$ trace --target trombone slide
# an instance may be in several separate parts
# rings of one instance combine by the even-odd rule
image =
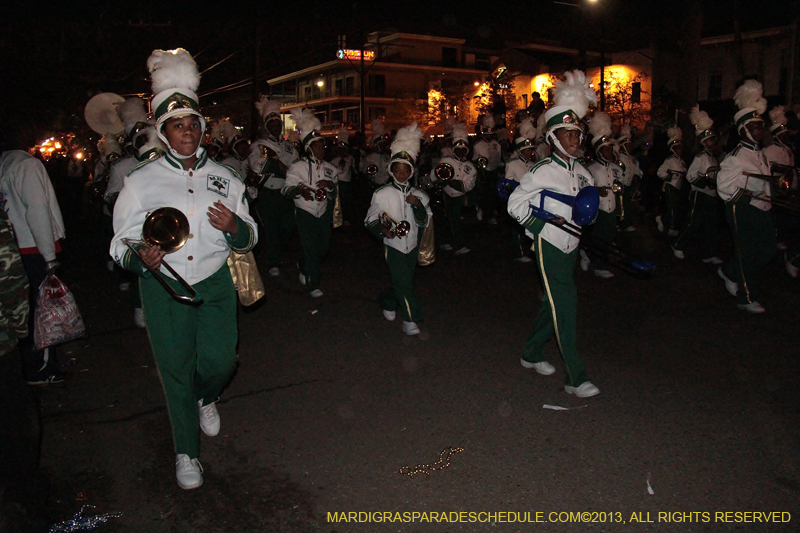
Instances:
[[[163,278],[158,270],[151,267],[141,256],[139,252],[132,244],[140,243],[147,244],[140,241],[132,239],[124,238],[123,242],[137,257],[144,268],[150,272],[153,276],[171,296],[177,300],[188,303],[195,303],[201,300],[201,298],[191,285],[176,272],[167,262],[162,259],[161,264],[173,275],[175,280],[183,286],[189,294],[188,296],[177,293]]]

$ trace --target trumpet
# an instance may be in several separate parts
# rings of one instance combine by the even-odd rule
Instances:
[[[367,176],[372,177],[376,176],[378,173],[378,166],[375,164],[369,164],[366,168],[365,172]]]
[[[477,167],[481,170],[485,170],[488,166],[489,162],[487,157],[482,156],[480,156],[476,158],[476,163]]]
[[[603,191],[604,193],[603,195],[607,194],[609,191],[614,194],[618,194],[623,191],[624,187],[620,181],[615,179],[610,186],[597,187],[598,191]]]
[[[780,191],[788,191],[791,186],[791,182],[784,173],[784,175],[777,176],[761,174],[748,172],[744,172],[743,175],[750,177],[752,177],[766,181],[770,183]]]
[[[123,243],[136,255],[140,262],[168,292],[172,297],[179,301],[190,303],[198,302],[201,298],[197,293],[167,262],[162,260],[161,265],[167,269],[189,294],[188,296],[177,293],[163,278],[159,272],[148,265],[142,258],[139,252],[133,245],[142,243],[149,247],[159,246],[167,255],[181,249],[188,239],[190,231],[188,219],[180,210],[170,207],[164,207],[155,210],[147,215],[142,230],[142,240],[124,238]]]
[[[313,195],[315,200],[319,202],[323,202],[323,201],[327,200],[327,193],[325,189],[316,189],[309,187],[306,185],[301,183],[297,188],[304,189],[310,191]]]
[[[410,231],[411,227],[409,222],[404,220],[399,222],[396,221],[386,213],[384,212],[379,215],[379,219],[384,228],[388,229],[395,237],[405,237]]]
[[[434,170],[434,174],[438,180],[446,184],[452,180],[455,175],[455,169],[451,164],[447,163],[439,163]]]

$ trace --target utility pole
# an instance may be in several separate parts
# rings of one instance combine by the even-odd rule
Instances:
[[[254,65],[254,69],[252,89],[252,102],[257,102],[260,98],[259,82],[260,72],[260,55],[261,43],[258,18],[256,17],[254,21],[254,40],[255,44]],[[255,139],[258,135],[261,119],[258,111],[254,105],[251,105],[250,139]]]

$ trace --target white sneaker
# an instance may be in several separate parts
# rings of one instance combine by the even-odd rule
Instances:
[[[708,258],[702,259],[702,262],[707,264],[720,265],[724,262],[719,258],[715,256],[713,256]]]
[[[738,292],[738,284],[729,279],[723,272],[720,266],[717,271],[719,277],[724,280],[726,289],[732,296],[736,296]]]
[[[280,269],[277,267],[273,267],[269,269],[268,274],[272,277],[278,277],[280,274]]]
[[[573,387],[568,385],[565,386],[565,391],[570,394],[573,394],[580,398],[585,398],[594,396],[600,393],[599,389],[589,381],[583,383],[577,387]]]
[[[684,252],[673,247],[672,248],[673,254],[676,258],[680,259],[684,259],[686,257],[685,256]]]
[[[636,227],[632,225],[626,227],[624,231],[627,232],[631,232],[636,231]]]
[[[580,250],[580,253],[579,251],[581,257],[580,262],[580,267],[582,271],[587,272],[590,265],[590,259],[584,250]]]
[[[534,363],[527,361],[523,359],[520,359],[521,367],[528,369],[534,369],[538,373],[542,375],[550,375],[555,373],[556,369],[549,362],[545,361]]]
[[[677,237],[679,234],[678,230],[670,229],[668,232],[668,236],[673,237]]]
[[[655,220],[657,224],[658,232],[663,233],[665,228],[663,224],[661,215],[655,216]]]
[[[478,221],[482,221],[483,219],[483,212],[481,208],[477,206],[476,211],[476,217]]]
[[[458,256],[467,254],[468,253],[471,251],[468,247],[464,246],[459,249],[455,251],[455,255],[459,255]]]
[[[127,292],[129,289],[130,291],[131,284],[130,282],[124,282],[119,284],[119,290],[122,292]]]
[[[176,476],[179,487],[185,490],[190,490],[202,486],[203,482],[202,474],[203,469],[198,459],[189,459],[188,455],[179,453],[176,457]]]
[[[752,302],[748,304],[738,304],[737,307],[748,312],[752,314],[758,314],[765,313],[765,309],[762,305],[757,302]]]
[[[523,263],[528,263],[532,262],[532,259],[528,256],[523,256],[515,259],[516,262]]]
[[[614,274],[611,272],[607,270],[597,269],[594,270],[594,275],[599,278],[606,279],[613,278]]]
[[[396,311],[393,311],[383,310],[383,315],[387,321],[394,321],[396,318]]]
[[[446,251],[452,251],[453,249],[451,245],[449,244],[442,244],[441,246],[440,244],[440,249]]]
[[[784,259],[787,272],[792,278],[797,278],[800,272],[800,268],[794,266],[788,259],[787,254],[784,254]]]
[[[324,293],[319,289],[315,289],[309,293],[312,298],[317,298],[322,297]]]
[[[146,322],[144,313],[143,308],[139,307],[134,309],[134,322],[137,327],[142,328],[146,328]]]
[[[207,436],[212,437],[217,436],[220,430],[221,422],[215,403],[213,402],[205,406],[202,405],[202,400],[198,400],[199,414],[199,421],[201,429]]]
[[[420,334],[420,330],[416,323],[404,321],[403,324],[403,330],[406,335],[411,336],[418,335]]]
[[[305,286],[306,284],[306,277],[301,271],[299,274],[299,280],[301,284]]]
[[[108,271],[113,272],[114,270],[115,265],[114,261],[110,260],[108,261],[107,262],[107,267]]]

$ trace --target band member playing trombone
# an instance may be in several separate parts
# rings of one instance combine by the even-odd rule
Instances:
[[[791,148],[785,143],[789,135],[786,126],[788,122],[784,106],[777,106],[769,111],[771,124],[769,128],[772,138],[772,142],[762,150],[774,174],[783,174],[787,189],[798,189],[794,155]],[[778,245],[779,249],[786,250],[790,232],[798,230],[798,214],[789,212],[785,209],[777,208],[774,211]],[[784,257],[789,274],[797,278],[797,273],[787,259],[789,254]]]
[[[295,108],[292,114],[300,134],[307,156],[298,160],[289,167],[282,193],[288,198],[294,199],[295,213],[303,254],[300,264],[299,281],[305,286],[312,298],[324,296],[320,288],[321,274],[320,266],[329,249],[332,230],[333,211],[336,197],[337,168],[324,160],[325,150],[325,139],[320,135],[321,124],[310,109]]]
[[[761,116],[766,109],[767,102],[762,96],[762,84],[755,80],[747,80],[737,89],[734,100],[740,110],[735,114],[734,118],[740,137],[740,143],[721,163],[717,179],[717,188],[719,195],[725,203],[726,216],[734,242],[734,259],[722,265],[717,274],[725,281],[726,290],[737,297],[737,307],[751,313],[762,313],[766,310],[757,300],[757,291],[754,277],[769,263],[776,251],[776,242],[773,223],[770,214],[770,182],[757,176],[770,176],[769,164],[759,148],[764,136],[764,123]]]
[[[662,190],[665,194],[667,210],[665,214],[656,217],[659,232],[667,230],[669,238],[678,236],[680,198],[679,193],[686,175],[686,168],[681,156],[683,152],[682,131],[677,125],[668,129],[668,147],[671,153],[658,169],[657,176],[664,181]]]
[[[596,102],[597,97],[582,71],[565,72],[566,80],[557,82],[555,93],[555,106],[546,112],[547,139],[552,146],[552,155],[540,161],[526,173],[508,201],[508,210],[512,217],[523,225],[533,239],[537,262],[546,296],[542,302],[534,323],[534,327],[524,347],[520,364],[543,375],[554,374],[555,368],[545,359],[545,346],[554,335],[564,360],[566,392],[583,398],[599,394],[599,389],[589,381],[585,366],[577,351],[577,293],[574,276],[578,253],[579,238],[557,226],[572,219],[572,209],[567,204],[545,195],[547,191],[574,197],[581,188],[593,185],[592,174],[575,159],[584,136],[579,121],[586,113],[590,102]],[[549,224],[533,215],[533,204],[558,217],[555,224]]]
[[[596,220],[591,229],[595,238],[607,243],[613,243],[617,233],[616,206],[616,193],[622,191],[622,169],[618,162],[612,132],[611,117],[605,113],[596,111],[590,122],[590,132],[593,136],[592,144],[597,157],[588,167],[600,196],[600,202]],[[602,255],[595,256],[594,275],[603,279],[614,277],[608,262]],[[581,269],[587,272],[589,265],[589,258],[585,251],[581,249]]]
[[[140,287],[148,332],[167,402],[175,446],[177,483],[183,490],[196,488],[203,484],[202,468],[198,460],[200,428],[209,436],[215,436],[220,430],[220,419],[214,402],[232,376],[236,365],[237,323],[237,299],[227,261],[231,250],[242,253],[251,249],[257,241],[256,226],[248,211],[244,184],[237,174],[209,159],[200,144],[205,126],[196,94],[200,79],[195,62],[185,49],[170,51],[155,50],[148,60],[154,95],[152,103],[157,134],[167,149],[165,156],[140,163],[127,177],[114,209],[115,234],[109,252],[121,266],[142,276]],[[180,212],[189,225],[181,239],[184,245],[167,257],[168,265],[184,280],[182,285],[171,275],[152,273],[167,265],[161,247],[141,244],[136,254],[128,247],[129,239],[140,239],[148,213],[166,206]],[[179,302],[161,286],[162,281],[177,294],[186,287],[196,290],[198,298],[195,303]]]
[[[385,319],[395,321],[397,308],[400,308],[403,318],[403,330],[406,335],[419,335],[418,323],[422,320],[422,311],[413,286],[414,275],[419,253],[419,243],[432,215],[427,194],[411,186],[409,181],[415,171],[418,152],[423,134],[415,123],[399,130],[391,147],[392,156],[388,171],[393,181],[378,189],[374,194],[364,223],[375,237],[384,240],[384,256],[389,268],[393,286],[380,295],[379,300]]]
[[[717,146],[716,133],[711,129],[714,121],[696,105],[690,113],[690,121],[695,126],[696,136],[703,149],[696,154],[687,172],[687,179],[691,186],[689,201],[688,222],[672,246],[673,253],[676,258],[681,259],[685,257],[684,250],[693,235],[700,235],[702,240],[702,259],[704,263],[717,265],[722,264],[722,260],[716,256],[717,232],[717,201],[716,180],[719,164],[714,153]]]

